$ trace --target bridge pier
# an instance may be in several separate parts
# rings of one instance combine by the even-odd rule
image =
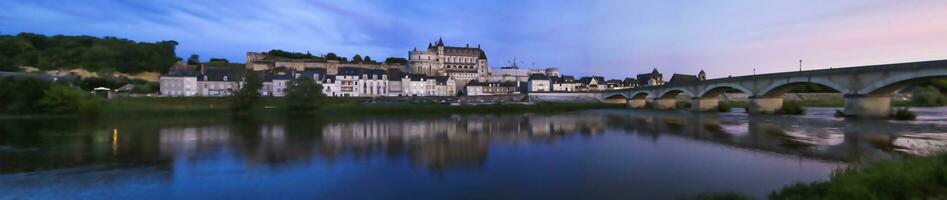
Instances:
[[[656,103],[654,105],[656,109],[663,110],[672,110],[676,108],[676,99],[674,98],[656,98],[652,101]]]
[[[715,98],[707,98],[693,97],[691,103],[691,109],[692,111],[703,112],[716,110],[719,104],[719,99]]]
[[[844,114],[862,118],[887,118],[891,113],[891,96],[878,96],[856,95],[844,95]]]
[[[630,108],[645,108],[647,104],[647,100],[642,98],[638,99],[632,98],[631,99],[627,99],[627,106]]]
[[[749,97],[749,106],[748,110],[750,114],[771,114],[782,108],[783,104],[783,97]]]

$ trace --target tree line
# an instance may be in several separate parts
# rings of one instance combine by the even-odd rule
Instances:
[[[341,63],[353,63],[376,64],[380,62],[374,60],[369,56],[363,56],[359,54],[355,54],[350,61],[347,57],[342,57],[332,52],[327,53],[323,56],[318,56],[314,55],[309,52],[304,53],[292,52],[275,49],[264,53],[269,56],[293,59],[308,59],[323,62],[330,60],[337,61]],[[395,57],[389,57],[381,62],[392,64],[407,64],[407,60],[405,58]]]
[[[61,35],[49,36],[31,33],[21,33],[14,36],[8,35],[0,35],[0,71],[19,71],[19,66],[26,66],[35,67],[41,70],[70,69],[82,68],[91,71],[116,71],[126,73],[151,72],[164,72],[181,58],[176,57],[175,47],[179,44],[175,41],[163,41],[151,43],[147,42],[137,42],[127,39],[107,36],[102,38],[90,36],[65,36]]]

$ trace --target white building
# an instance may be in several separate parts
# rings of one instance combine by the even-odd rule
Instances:
[[[606,85],[604,77],[598,76],[593,76],[589,77],[583,77],[578,81],[582,84],[576,86],[576,89],[580,91],[602,91],[606,89]]]
[[[207,67],[203,67],[202,74],[197,77],[197,81],[198,95],[203,96],[210,96],[217,97],[228,96],[238,89],[239,84],[237,79],[235,80],[231,69],[225,68]]]
[[[327,75],[324,80],[322,85],[323,87],[323,93],[327,96],[331,96],[335,97],[338,96],[342,96],[340,86],[338,81],[336,81],[336,76],[334,75]]]
[[[389,81],[387,75],[384,70],[360,70],[360,78],[357,82],[356,87],[357,85],[356,91],[358,92],[357,96],[372,97],[388,96],[388,83]]]
[[[563,92],[572,92],[576,91],[577,86],[581,84],[573,78],[575,77],[566,75],[565,76],[557,77],[552,77],[550,81],[551,81],[552,91]]]
[[[542,74],[534,74],[530,76],[528,83],[528,91],[531,92],[547,92],[551,90],[550,81],[548,77]]]
[[[163,96],[194,96],[198,95],[197,78],[197,73],[176,72],[172,72],[172,74],[165,75],[160,77],[160,94]]]

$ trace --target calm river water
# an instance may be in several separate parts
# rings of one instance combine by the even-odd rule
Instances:
[[[826,179],[834,169],[853,163],[897,158],[914,154],[927,154],[947,148],[947,108],[914,109],[921,115],[918,121],[849,120],[832,118],[833,108],[813,109],[805,116],[749,116],[743,113],[705,114],[660,111],[598,110],[552,114],[421,116],[386,116],[337,119],[319,118],[165,118],[106,120],[51,119],[35,120],[0,120],[0,199],[37,198],[60,199],[458,199],[670,199],[708,192],[733,191],[761,197],[788,184]]]

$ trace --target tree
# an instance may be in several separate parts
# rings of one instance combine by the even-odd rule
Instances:
[[[918,106],[942,106],[947,104],[947,97],[939,91],[936,87],[930,86],[925,87],[917,88],[912,93],[911,101],[913,105]]]
[[[334,53],[330,52],[326,54],[325,57],[326,60],[337,60],[338,58],[338,56]]]
[[[385,63],[394,64],[407,64],[407,60],[405,58],[393,57],[389,57],[385,59]]]
[[[357,55],[353,56],[352,62],[355,63],[362,63],[362,61],[363,61],[361,56],[359,54],[355,54]]]
[[[288,109],[295,111],[309,111],[318,109],[323,95],[322,92],[322,86],[314,81],[313,79],[304,76],[290,81],[286,90],[286,104]]]
[[[376,63],[376,62],[372,60],[370,56],[365,56],[364,58],[364,62],[366,63],[370,63],[372,64]]]
[[[187,63],[190,65],[198,65],[200,62],[199,56],[197,54],[193,54],[188,58]]]
[[[95,113],[99,111],[99,107],[103,104],[101,100],[81,90],[63,85],[55,84],[44,91],[44,96],[40,99],[39,104],[43,109],[44,112],[49,113],[61,114],[72,113]]]
[[[45,91],[50,87],[50,83],[47,81],[30,77],[0,77],[0,113],[24,113],[37,112],[40,108],[39,101],[43,96]]]
[[[238,113],[242,113],[251,110],[257,103],[261,97],[259,91],[262,86],[262,79],[255,73],[249,72],[246,76],[243,86],[232,95],[232,102],[231,106],[232,110]]]
[[[228,63],[230,62],[226,59],[222,58],[212,58],[208,61],[214,63]]]

